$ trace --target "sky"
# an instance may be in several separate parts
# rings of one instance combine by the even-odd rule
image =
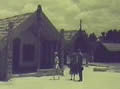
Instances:
[[[78,30],[79,28],[79,23],[81,18],[83,23],[83,28],[86,32],[90,33],[95,32],[98,36],[101,32],[106,31],[107,31],[111,29],[120,29],[120,0],[0,0],[0,18],[3,18],[12,16],[25,13],[34,12],[36,9],[38,4],[41,4],[43,11],[48,17],[58,30],[62,29],[69,30]]]

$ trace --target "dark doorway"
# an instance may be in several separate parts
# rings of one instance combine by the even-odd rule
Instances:
[[[23,61],[27,62],[32,61],[34,61],[35,56],[34,58],[35,54],[34,50],[35,51],[34,45],[30,44],[26,44],[24,45],[23,46]]]
[[[53,68],[54,62],[54,53],[56,45],[57,44],[53,41],[46,41],[42,42],[41,48],[41,52],[40,65],[41,70],[42,69],[46,69]]]
[[[35,59],[35,46],[32,44],[24,44],[23,47],[23,52],[22,50],[23,57],[22,61],[23,59],[23,63],[28,63],[26,62],[30,63],[28,62],[33,63]],[[30,65],[32,66],[28,66],[22,67],[20,69],[23,74],[24,73],[36,72],[36,67],[38,66],[36,66]]]
[[[20,39],[17,38],[13,40],[13,68],[12,66],[13,73],[18,73],[19,71],[19,67],[20,53],[20,47],[21,43]]]

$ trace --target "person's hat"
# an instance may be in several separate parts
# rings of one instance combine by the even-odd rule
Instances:
[[[59,53],[57,51],[53,53],[57,55]]]

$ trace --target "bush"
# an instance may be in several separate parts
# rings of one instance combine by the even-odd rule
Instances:
[[[108,70],[108,68],[106,67],[97,67],[93,68],[93,71],[100,71],[104,72]]]

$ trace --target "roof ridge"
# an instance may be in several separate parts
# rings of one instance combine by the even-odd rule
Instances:
[[[28,12],[30,13],[25,13],[12,16],[3,18],[1,19],[0,20],[3,20],[13,18],[26,15],[32,14],[34,12]]]

